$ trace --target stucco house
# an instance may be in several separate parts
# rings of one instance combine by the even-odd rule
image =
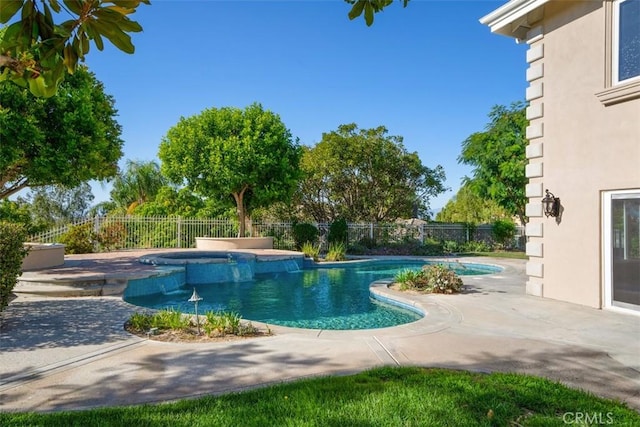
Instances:
[[[526,212],[530,220],[526,227],[528,263],[526,289],[529,294],[590,306],[640,314],[640,0],[512,0],[479,20],[495,33],[514,38],[518,43],[527,43],[526,99],[529,103],[526,113],[529,120],[526,175],[529,180],[526,190],[528,201]],[[558,216],[546,216],[542,202],[547,190],[560,201]]]

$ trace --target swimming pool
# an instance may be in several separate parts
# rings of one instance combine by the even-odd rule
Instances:
[[[240,313],[242,318],[276,325],[315,329],[347,330],[381,328],[409,323],[422,318],[423,314],[413,309],[405,308],[375,299],[369,291],[370,284],[377,280],[393,278],[399,271],[407,269],[420,269],[423,265],[431,263],[448,264],[462,275],[495,273],[501,268],[488,265],[398,260],[370,260],[362,263],[334,265],[330,267],[255,274],[253,280],[190,284],[185,281],[165,288],[160,292],[144,295],[125,295],[125,300],[132,304],[155,309],[172,307],[186,313],[194,313],[194,305],[188,301],[194,287],[203,300],[199,302],[199,314],[208,311],[234,311]]]

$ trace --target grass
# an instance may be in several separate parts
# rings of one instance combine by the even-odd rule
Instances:
[[[617,426],[640,426],[640,414],[619,403],[601,398],[543,379],[524,375],[499,373],[485,374],[437,369],[382,367],[350,376],[326,377],[299,381],[238,393],[187,400],[166,404],[108,408],[82,411],[41,414],[29,413],[16,414],[0,413],[0,426],[44,425],[53,426],[136,425],[171,426],[447,426],[563,426],[576,419],[575,414],[590,414]]]
[[[521,259],[528,260],[528,257],[525,252],[519,251],[493,251],[489,252],[467,252],[458,254],[458,256],[481,256],[497,258],[517,259]]]

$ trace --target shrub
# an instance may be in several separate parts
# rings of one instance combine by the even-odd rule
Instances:
[[[135,331],[140,332],[147,332],[151,327],[153,314],[148,313],[134,312],[130,317],[128,322],[128,326]]]
[[[399,284],[401,290],[412,289],[429,293],[456,293],[461,291],[463,285],[462,281],[454,271],[441,264],[436,265],[425,265],[420,271],[408,270],[401,270],[395,277],[395,282]]]
[[[423,266],[423,271],[427,280],[427,291],[435,293],[456,293],[462,290],[463,283],[461,278],[451,269],[441,264],[435,265],[427,265]]]
[[[94,253],[94,241],[95,237],[92,228],[92,224],[82,224],[84,225],[73,226],[60,238],[60,242],[66,245],[65,250],[66,253],[71,254]]]
[[[420,287],[419,282],[424,281],[424,276],[421,271],[417,271],[408,269],[406,269],[397,273],[395,277],[395,282],[399,284],[401,290],[416,289]]]
[[[492,228],[492,232],[495,239],[497,243],[504,247],[508,247],[510,243],[515,235],[516,231],[516,226],[512,221],[508,220],[496,220],[493,224]]]
[[[24,247],[27,235],[26,229],[23,225],[0,221],[0,313],[8,306],[10,296],[17,282],[18,277],[21,275],[22,262],[28,251]]]
[[[373,238],[369,237],[362,237],[358,242],[357,244],[364,247],[368,249],[372,249],[376,247],[377,246],[376,242]]]
[[[318,261],[320,252],[320,247],[319,245],[315,245],[310,242],[305,242],[302,246],[301,251],[303,252],[305,256],[311,258],[315,261]]]
[[[307,242],[316,243],[318,236],[318,230],[313,224],[307,223],[299,223],[294,225],[292,230],[295,243],[296,249],[301,249],[303,244]]]
[[[449,254],[457,252],[459,250],[459,246],[457,242],[452,240],[448,240],[443,242],[442,248],[444,252],[444,253]]]
[[[342,243],[346,245],[348,244],[348,227],[347,223],[345,219],[338,219],[331,223],[329,228],[328,239],[328,243]]]
[[[241,321],[242,319],[239,313],[233,312],[219,312],[209,311],[205,314],[206,317],[206,321],[203,327],[205,331],[208,335],[212,335],[214,332],[220,336],[224,336],[225,334],[244,335],[255,333],[256,329],[251,325],[250,326],[242,325]]]
[[[332,243],[329,247],[328,253],[325,257],[325,260],[330,261],[342,261],[346,260],[346,249],[344,243]]]
[[[111,223],[102,225],[98,234],[95,236],[97,241],[103,249],[108,251],[120,249],[124,247],[127,234],[127,228],[121,223]]]
[[[182,313],[172,308],[168,308],[159,311],[152,316],[151,326],[163,330],[169,329],[172,330],[186,330],[190,325],[189,317],[181,315]]]
[[[466,243],[462,246],[462,250],[465,252],[487,252],[491,251],[491,248],[486,242],[482,241],[471,241]]]

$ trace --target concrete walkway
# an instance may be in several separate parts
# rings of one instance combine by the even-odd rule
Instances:
[[[272,327],[275,335],[223,343],[183,344],[156,342],[132,336],[123,330],[123,322],[137,309],[116,296],[60,298],[29,294],[27,285],[17,287],[18,298],[6,309],[0,335],[0,411],[52,411],[167,401],[188,397],[222,393],[311,376],[350,373],[381,365],[412,365],[461,369],[484,372],[498,371],[526,373],[545,377],[607,397],[619,399],[640,411],[640,317],[595,309],[524,295],[524,261],[474,258],[472,262],[486,262],[506,267],[500,274],[464,278],[467,292],[459,295],[414,295],[408,296],[429,313],[425,318],[415,323],[391,328],[357,331],[323,331]],[[84,257],[85,267],[98,264],[112,272],[120,267],[136,274],[138,252]],[[67,268],[79,260],[69,257]],[[118,260],[110,267],[109,258]],[[56,274],[54,268],[45,274]]]

